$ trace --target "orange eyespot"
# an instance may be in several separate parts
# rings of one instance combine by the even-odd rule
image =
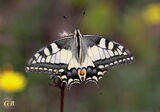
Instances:
[[[86,70],[84,69],[82,70],[78,70],[78,75],[83,76],[86,74]]]

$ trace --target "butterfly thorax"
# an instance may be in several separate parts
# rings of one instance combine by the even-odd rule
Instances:
[[[75,55],[74,55],[76,59],[76,60],[81,66],[83,64],[85,57],[85,45],[83,45],[82,40],[83,36],[82,38],[82,35],[79,30],[75,30],[74,36],[75,42],[75,46],[73,45],[74,48],[72,48],[76,51],[74,51]]]

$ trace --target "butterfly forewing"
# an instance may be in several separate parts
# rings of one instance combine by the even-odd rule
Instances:
[[[52,73],[56,73],[64,71],[67,67],[67,63],[68,64],[72,54],[71,55],[70,46],[70,42],[74,39],[70,38],[64,38],[66,39],[61,39],[56,41],[45,47],[41,49],[34,54],[35,55],[31,57],[26,66],[26,71],[29,72],[43,72]]]
[[[114,65],[129,63],[133,61],[133,57],[130,51],[120,44],[116,42],[112,41],[109,40],[105,38],[100,36],[90,35],[84,35],[85,38],[86,39],[84,40],[89,42],[87,46],[88,46],[88,54],[94,63],[96,67],[100,68],[101,69],[107,69],[112,66],[116,66]]]

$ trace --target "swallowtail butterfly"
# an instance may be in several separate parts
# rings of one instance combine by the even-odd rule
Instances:
[[[116,42],[109,40],[108,39],[101,36],[95,35],[85,35],[81,34],[79,30],[77,28],[74,33],[74,34],[69,35],[65,35],[64,38],[55,41],[49,45],[45,47],[44,47],[35,53],[33,57],[31,57],[27,64],[25,68],[27,72],[42,72],[52,74],[59,78],[59,79],[69,87],[74,83],[78,83],[92,81],[96,83],[97,83],[99,79],[101,79],[105,72],[111,67],[120,64],[125,64],[129,63],[133,61],[133,57],[130,51],[120,44]]]

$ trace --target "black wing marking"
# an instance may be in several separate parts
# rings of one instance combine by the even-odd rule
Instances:
[[[82,35],[85,37],[84,40],[85,41],[87,41],[88,53],[88,54],[97,68],[104,70],[106,70],[110,67],[120,64],[124,64],[131,63],[133,61],[133,57],[130,51],[120,44],[116,42],[112,41],[109,40],[101,36],[91,35]]]
[[[67,66],[67,65],[69,61],[72,56],[72,52],[70,51],[71,47],[71,44],[73,40],[73,38],[64,38],[55,41],[49,45],[45,47],[44,47],[35,53],[34,56],[31,57],[27,63],[25,68],[27,72],[38,72],[53,73],[57,74],[66,70]]]

